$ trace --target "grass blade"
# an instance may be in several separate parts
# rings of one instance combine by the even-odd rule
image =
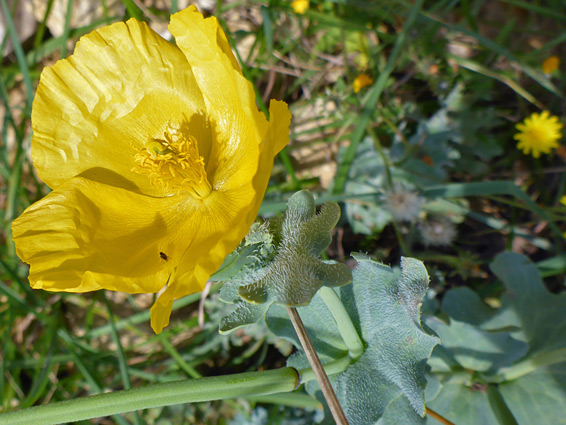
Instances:
[[[393,50],[383,70],[371,89],[362,107],[362,112],[355,129],[350,138],[350,143],[343,157],[343,162],[339,164],[337,172],[332,190],[332,194],[339,194],[343,191],[351,165],[354,159],[356,150],[366,132],[366,127],[374,111],[378,101],[395,66],[397,60],[405,43],[409,31],[416,21],[416,19],[424,0],[417,0],[412,7],[401,32],[395,41]]]

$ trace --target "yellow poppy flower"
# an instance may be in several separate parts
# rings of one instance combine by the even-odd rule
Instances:
[[[551,116],[547,110],[541,113],[534,113],[516,126],[518,133],[514,135],[514,139],[519,141],[517,148],[527,155],[531,154],[535,158],[539,158],[541,153],[548,154],[559,146],[558,142],[562,136],[561,130],[563,126],[556,116]]]
[[[291,4],[291,6],[296,14],[304,14],[309,7],[309,0],[293,0]]]
[[[256,216],[272,170],[274,156],[288,143],[289,110],[284,102],[270,101],[270,122],[257,110],[253,86],[244,78],[216,17],[205,19],[193,6],[171,17],[169,28],[176,41],[176,46],[161,38],[146,25],[133,19],[96,30],[80,40],[73,55],[43,70],[32,109],[32,157],[40,177],[53,191],[43,199],[29,207],[12,225],[18,256],[31,265],[29,278],[32,287],[53,291],[84,292],[103,288],[131,293],[161,293],[151,310],[151,325],[157,334],[167,325],[174,300],[201,290],[208,278],[245,236]]]
[[[373,79],[367,74],[359,74],[355,79],[353,83],[353,89],[355,93],[356,93],[360,92],[363,88],[372,84],[373,84]]]
[[[549,57],[543,61],[542,65],[542,69],[545,74],[549,74],[553,72],[559,68],[560,64],[560,59],[556,56],[551,56]]]

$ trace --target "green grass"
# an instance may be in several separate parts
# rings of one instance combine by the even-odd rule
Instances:
[[[536,160],[515,149],[514,125],[533,112],[546,109],[564,121],[565,63],[552,75],[542,74],[541,63],[550,54],[564,59],[566,9],[561,0],[527,2],[518,0],[418,1],[399,0],[395,2],[313,0],[305,15],[294,14],[287,0],[219,0],[214,8],[246,76],[254,83],[258,107],[267,113],[266,103],[273,97],[287,101],[293,114],[290,144],[276,159],[273,175],[260,213],[271,214],[282,211],[292,192],[307,187],[318,194],[320,202],[330,199],[342,202],[345,251],[364,250],[386,262],[397,263],[400,255],[422,256],[444,279],[465,268],[467,278],[450,282],[485,292],[494,279],[485,266],[495,254],[481,247],[493,241],[531,255],[556,291],[562,290],[566,265],[563,252],[566,208],[558,203],[566,191],[564,139],[558,152]],[[162,25],[182,2],[166,1],[165,9],[139,7],[143,2],[124,0],[116,9],[106,0],[91,0],[103,12],[91,18],[73,19],[74,1],[58,12],[59,2],[47,1],[45,15],[37,17],[36,29],[29,39],[22,40],[15,17],[16,3],[0,0],[5,32],[2,47],[10,49],[0,68],[0,243],[0,412],[145,384],[283,366],[284,356],[265,332],[220,336],[216,331],[222,308],[214,299],[207,301],[204,328],[198,326],[197,314],[200,293],[177,302],[170,326],[158,337],[149,328],[150,297],[107,294],[62,294],[31,290],[27,281],[27,267],[18,259],[11,238],[11,221],[32,203],[50,191],[37,177],[30,159],[32,103],[41,69],[70,54],[78,37],[102,26],[132,17]],[[383,211],[385,194],[401,185],[421,194],[426,202],[440,199],[463,206],[450,216],[458,226],[457,238],[448,246],[424,246],[419,235],[419,222],[434,214],[424,211],[414,223],[379,222],[375,211]],[[179,408],[152,409],[90,422],[104,424],[144,424],[193,423],[224,423],[239,412],[246,415],[258,403],[312,408],[318,405],[309,397],[299,393],[285,398],[263,397],[255,400],[207,403]],[[363,72],[373,77],[373,84],[354,94],[353,79]],[[56,29],[48,14],[64,16]],[[431,284],[440,295],[445,288],[439,279]],[[340,250],[334,243],[328,255],[338,258]]]

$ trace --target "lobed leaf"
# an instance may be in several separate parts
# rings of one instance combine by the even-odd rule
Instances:
[[[523,425],[538,423],[566,424],[566,417],[563,413],[566,402],[566,306],[566,294],[552,294],[546,290],[538,270],[526,257],[513,253],[504,253],[497,256],[490,268],[502,282],[506,290],[501,299],[501,307],[496,310],[487,306],[469,289],[459,288],[448,292],[444,298],[442,309],[450,318],[450,323],[445,323],[435,318],[427,319],[427,324],[439,334],[443,342],[443,346],[435,350],[429,363],[443,385],[439,392],[427,399],[427,405],[458,425],[509,423]]]
[[[254,323],[259,320],[274,303],[287,306],[304,306],[309,304],[316,293],[322,286],[336,287],[350,283],[352,278],[351,271],[347,265],[329,261],[322,261],[320,257],[332,240],[331,232],[340,218],[340,209],[335,202],[326,202],[317,215],[315,202],[311,193],[305,190],[296,193],[289,199],[285,215],[281,218],[277,217],[269,221],[267,225],[254,225],[246,238],[246,246],[239,251],[242,255],[229,263],[224,274],[229,277],[221,291],[220,298],[227,303],[236,304],[236,308],[222,320],[220,330],[224,334],[239,327]],[[252,307],[245,306],[241,300],[256,306]],[[230,274],[232,269],[241,271]]]
[[[351,271],[345,264],[323,262],[319,257],[331,242],[331,232],[340,217],[340,209],[336,203],[326,202],[317,215],[316,206],[311,192],[304,190],[296,193],[289,199],[287,209],[282,223],[276,219],[274,229],[277,233],[280,224],[281,228],[280,234],[274,239],[278,241],[273,259],[257,276],[256,280],[251,283],[240,286],[238,293],[241,298],[251,303],[260,304],[270,302],[294,307],[308,305],[315,294],[322,286],[341,286],[351,282]]]
[[[424,332],[420,324],[419,306],[428,285],[428,274],[420,261],[406,258],[402,259],[400,276],[390,268],[359,254],[354,254],[358,264],[353,273],[353,284],[339,289],[339,295],[366,347],[366,351],[343,372],[331,377],[336,392],[351,425],[383,424],[400,423],[410,425],[423,423],[425,410],[423,396],[426,381],[424,372],[426,362],[434,346],[439,342],[437,338]],[[298,309],[322,361],[334,360],[348,353],[342,342],[341,350],[331,350],[339,335],[336,325],[323,302],[316,296],[308,307],[302,307]],[[289,321],[273,308],[267,312],[266,322],[272,331],[278,335],[290,339],[301,351]],[[306,361],[303,354],[290,359],[288,364],[297,367],[305,367]],[[314,381],[308,383],[307,388],[311,393],[317,394],[318,385]]]

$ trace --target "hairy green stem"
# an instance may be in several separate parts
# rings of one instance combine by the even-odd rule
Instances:
[[[549,366],[558,363],[566,362],[566,348],[563,348],[534,355],[523,361],[517,363],[508,367],[502,368],[497,372],[497,377],[503,381],[509,381],[514,380],[530,373],[542,367]]]
[[[253,372],[149,385],[145,387],[90,396],[0,414],[0,425],[49,425],[77,421],[123,413],[135,410],[185,403],[198,402],[240,397],[256,397],[293,391],[298,385],[316,379],[314,372],[310,367],[298,371],[292,368],[284,368],[269,371]],[[342,372],[348,367],[352,360],[348,355],[340,359],[330,362],[324,366],[326,373],[330,375]]]
[[[323,367],[327,375],[333,375],[345,371],[352,361],[352,359],[350,356],[346,356],[339,359],[326,363]],[[311,368],[306,368],[304,369],[300,369],[298,372],[300,376],[300,384],[305,383],[316,379],[314,372]]]
[[[363,353],[364,349],[363,343],[351,319],[342,302],[334,290],[329,287],[324,286],[318,291],[321,297],[330,311],[337,325],[339,331],[348,349],[351,358],[356,359]]]
[[[294,368],[285,367],[280,369],[260,372],[253,372],[164,383],[133,389],[101,394],[34,407],[17,411],[0,414],[0,425],[49,425],[72,422],[133,411],[148,408],[152,408],[178,404],[216,400],[255,395],[262,395],[292,391],[299,385],[299,374]]]

